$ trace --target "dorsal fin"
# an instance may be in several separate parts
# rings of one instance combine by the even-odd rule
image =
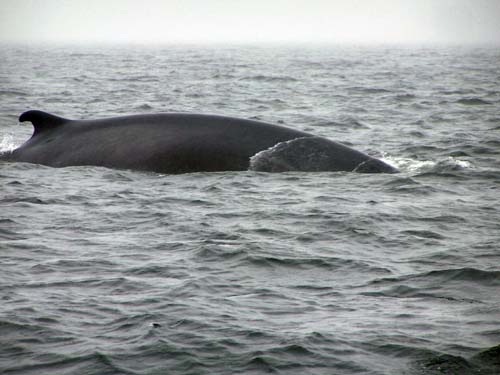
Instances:
[[[31,110],[21,114],[19,118],[19,122],[24,122],[28,121],[32,123],[34,127],[34,132],[33,136],[45,131],[62,125],[70,120],[47,113],[42,111],[36,110]]]

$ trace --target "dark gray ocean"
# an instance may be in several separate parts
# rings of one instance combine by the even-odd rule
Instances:
[[[400,168],[400,174],[223,172],[168,175],[92,167],[52,168],[33,164],[0,162],[0,374],[134,374],[368,374],[499,374],[500,364],[500,190],[500,48],[481,47],[163,46],[3,46],[0,50],[0,151],[11,150],[32,136],[32,125],[17,123],[18,114],[35,108],[73,119],[92,119],[127,114],[167,112],[195,112],[255,119],[299,129],[345,143]]]

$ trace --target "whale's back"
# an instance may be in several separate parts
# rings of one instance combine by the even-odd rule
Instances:
[[[114,168],[144,170],[168,173],[178,173],[196,171],[244,170],[248,168],[250,158],[257,153],[280,142],[309,135],[303,132],[257,121],[218,116],[177,113],[126,116],[96,120],[68,120],[39,111],[29,111],[19,117],[23,121],[32,121],[35,130],[32,138],[13,153],[12,159],[58,167],[77,165],[97,165]]]

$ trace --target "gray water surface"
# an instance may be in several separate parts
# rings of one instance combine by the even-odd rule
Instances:
[[[4,46],[0,51],[0,151],[7,151],[31,137],[31,125],[17,125],[17,116],[25,110],[39,109],[70,118],[97,118],[125,114],[179,111],[220,114],[277,123],[341,141],[399,167],[401,174],[223,172],[165,175],[91,167],[52,168],[24,163],[0,163],[0,374],[257,374],[269,372],[288,374],[389,374],[440,373],[422,362],[442,354],[466,358],[460,374],[480,373],[471,357],[479,351],[500,344],[500,211],[498,207],[500,175],[500,51],[486,48],[306,47],[104,47]]]

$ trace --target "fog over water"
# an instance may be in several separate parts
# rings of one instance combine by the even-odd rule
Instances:
[[[226,0],[175,0],[159,1],[111,0],[107,1],[87,0],[64,1],[58,0],[33,1],[29,0],[1,0],[0,5],[0,42],[80,42],[93,43],[97,42],[144,43],[214,43],[234,43],[245,42],[258,43],[287,42],[346,43],[417,43],[450,44],[500,44],[500,0],[423,0],[419,1],[403,0],[271,0],[236,1]]]

